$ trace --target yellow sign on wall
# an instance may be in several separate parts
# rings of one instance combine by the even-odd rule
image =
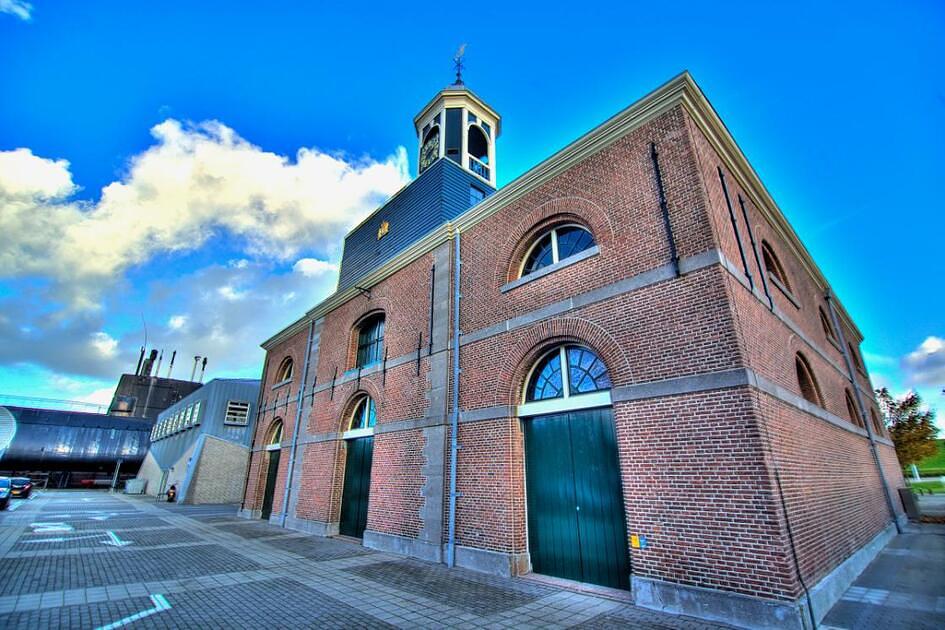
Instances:
[[[378,229],[377,236],[378,241],[383,237],[388,234],[389,230],[389,221],[383,221],[380,225]]]

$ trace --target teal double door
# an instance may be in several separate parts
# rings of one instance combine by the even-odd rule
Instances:
[[[525,441],[529,547],[533,570],[538,573],[616,588],[629,589],[630,565],[621,481],[612,411],[609,407],[527,418],[523,420]]]
[[[275,490],[275,486],[278,474],[281,451],[277,449],[269,452],[269,458],[267,475],[261,512],[261,519],[268,520],[271,515]]]
[[[348,440],[340,519],[339,530],[342,535],[361,538],[366,527],[368,510],[373,449],[373,436]]]

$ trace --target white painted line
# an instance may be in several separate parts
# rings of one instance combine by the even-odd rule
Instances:
[[[60,542],[94,538],[98,538],[101,534],[92,534],[94,535],[78,536],[70,536],[31,540],[21,541],[25,544],[28,544],[50,542]]]
[[[103,513],[99,515],[90,517],[91,520],[103,521],[107,520],[112,516],[118,515],[114,512],[110,512],[108,513]]]
[[[66,523],[62,522],[35,522],[30,524],[30,527],[34,528],[33,533],[47,533],[70,532],[74,531],[74,528]]]
[[[124,618],[107,625],[99,627],[95,630],[112,630],[165,610],[169,610],[171,606],[164,596],[159,594],[149,596],[154,606],[154,607]]]
[[[133,543],[133,541],[123,541],[112,531],[107,531],[106,534],[109,538],[109,541],[102,541],[102,545],[103,544],[119,547],[129,545]]]

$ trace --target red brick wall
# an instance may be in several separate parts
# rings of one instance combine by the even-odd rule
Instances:
[[[457,499],[456,541],[458,545],[509,553],[517,553],[527,551],[526,541],[523,438],[518,418],[503,418],[495,420],[464,423],[460,425],[458,438],[463,447],[458,453],[457,491],[462,495]],[[444,533],[447,532],[446,508],[444,510]]]
[[[749,390],[740,388],[615,404],[615,418],[629,533],[647,535],[648,548],[630,551],[633,573],[691,585],[735,591],[761,596],[794,597],[797,593],[769,475],[761,456],[762,444]]]
[[[300,488],[295,517],[323,522],[337,521],[340,513],[340,499],[343,486],[344,463],[345,451],[343,442],[339,440],[333,440],[305,445],[302,471],[298,483]]]
[[[424,502],[421,492],[425,479],[420,473],[425,461],[422,452],[425,442],[421,429],[376,435],[374,441],[368,521],[369,530],[416,538],[422,525],[419,514]]]
[[[524,377],[533,362],[549,342],[572,340],[587,343],[600,354],[608,366],[613,384],[617,386],[729,369],[739,366],[738,348],[725,288],[723,271],[715,267],[694,272],[676,280],[661,283],[570,311],[563,315],[463,346],[461,352],[463,372],[460,394],[463,410],[519,403]],[[465,298],[471,301],[479,298],[474,294]]]
[[[308,329],[306,328],[266,352],[266,380],[261,386],[263,403],[254,428],[253,451],[251,455],[244,505],[246,509],[256,510],[261,509],[268,471],[268,454],[261,450],[269,440],[274,420],[278,418],[283,421],[282,456],[280,463],[280,476],[276,484],[276,494],[273,505],[273,513],[281,512],[282,491],[288,468],[289,451],[288,446],[292,438],[297,407],[296,402],[304,368],[306,346],[308,341]],[[294,373],[291,381],[275,388],[278,369],[286,357],[290,357],[294,364]]]
[[[790,244],[756,207],[731,173],[723,167],[726,183],[735,213],[749,271],[759,292],[763,292],[761,276],[765,269],[759,267],[753,253],[747,228],[738,201],[739,196],[744,200],[762,264],[761,245],[763,241],[768,241],[787,273],[791,293],[800,306],[795,305],[778,287],[768,280],[768,290],[778,308],[840,368],[841,379],[847,379],[847,373],[842,351],[828,340],[820,319],[818,307],[822,308],[830,321],[830,312],[822,289],[814,279]],[[691,131],[716,230],[719,235],[719,247],[740,272],[743,268],[717,169],[721,161],[701,132],[693,127]],[[754,314],[752,321],[741,327],[744,331],[757,333],[750,360],[752,366],[771,378],[783,377],[796,384],[791,363],[791,374],[785,374],[780,364],[767,367],[764,362],[768,358],[780,363],[782,353],[773,351],[783,339],[765,338],[768,328],[764,323],[768,321],[764,315]],[[844,326],[843,334],[853,348],[857,350],[862,339],[849,326]],[[872,391],[871,383],[863,371],[856,371],[858,382],[868,393]],[[848,417],[841,393],[839,411],[837,415]],[[818,380],[835,377],[823,375],[823,370],[815,368]],[[746,295],[746,300],[739,300],[739,307],[743,307],[750,298]],[[813,353],[809,347],[804,353],[810,360]],[[838,383],[832,382],[829,388],[836,389]],[[779,324],[772,322],[772,326],[779,328]]]
[[[803,576],[812,585],[888,525],[890,518],[881,483],[865,431],[851,432],[758,392],[759,412],[772,442],[768,466],[779,465],[791,523],[795,533]],[[758,268],[738,198],[744,199],[763,266],[760,249],[763,239],[772,246],[788,276],[793,302],[769,280],[769,291],[778,309],[804,334],[803,338],[771,313],[767,302],[758,299],[732,277],[727,278],[746,366],[797,395],[801,394],[795,368],[795,354],[800,351],[812,367],[823,398],[823,408],[853,426],[846,404],[845,391],[853,392],[841,349],[829,341],[820,320],[819,306],[831,317],[824,293],[782,234],[755,207],[734,177],[723,168],[750,272],[760,293],[762,269]],[[743,269],[717,170],[721,162],[707,140],[693,125],[691,131],[721,249],[739,270]],[[886,477],[894,491],[903,481],[891,445],[876,445],[886,462]],[[855,349],[862,339],[847,325],[842,332]],[[870,381],[862,371],[856,371],[856,380],[868,392],[872,392]],[[864,394],[865,405],[877,408],[871,395]]]
[[[462,236],[462,293],[465,299],[461,314],[461,331],[471,332],[562,299],[609,284],[669,262],[669,247],[661,214],[648,143],[656,140],[679,256],[689,256],[712,248],[712,238],[706,215],[699,202],[699,181],[693,168],[682,112],[677,109],[656,119],[597,154],[576,165],[491,216]],[[539,226],[557,220],[576,220],[590,228],[602,254],[503,294],[498,289],[508,281]]]
[[[808,586],[815,583],[889,524],[890,517],[877,470],[866,439],[823,421],[762,393],[756,393],[759,409],[764,419],[770,444],[769,466],[778,466],[802,571]],[[892,450],[881,445],[880,450]]]

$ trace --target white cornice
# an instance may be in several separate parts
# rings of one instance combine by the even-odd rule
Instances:
[[[677,106],[683,107],[717,152],[727,168],[754,204],[784,239],[822,290],[830,286],[826,279],[716,112],[688,72],[684,71],[543,161],[455,219],[435,229],[387,262],[359,280],[358,284],[363,287],[370,287],[404,267],[415,259],[452,237],[453,232],[467,230],[581,161],[599,152],[642,125]],[[330,296],[288,327],[262,344],[263,348],[268,349],[304,328],[309,321],[319,318],[359,294],[357,289],[351,288]],[[848,327],[862,340],[862,334],[837,299],[838,312]],[[440,98],[439,94],[421,113],[419,117]]]
[[[421,121],[444,101],[446,106],[452,105],[461,106],[463,101],[469,101],[473,103],[479,108],[489,114],[490,117],[494,118],[496,139],[501,133],[501,116],[490,106],[472,91],[464,87],[454,87],[450,86],[439,92],[414,118],[414,125],[419,137]]]

